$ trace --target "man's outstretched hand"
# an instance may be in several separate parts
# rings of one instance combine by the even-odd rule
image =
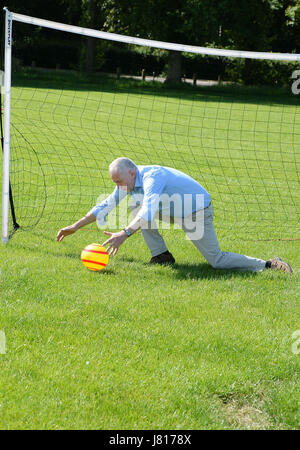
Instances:
[[[58,233],[57,234],[56,240],[59,242],[61,242],[64,238],[65,237],[74,233],[75,233],[76,230],[71,226],[70,226],[60,229]]]
[[[65,237],[76,232],[78,229],[96,221],[96,216],[90,212],[73,224],[64,228],[60,229],[57,235],[56,240],[60,243],[64,238]]]
[[[111,237],[105,241],[102,245],[104,246],[108,244],[109,245],[107,249],[108,252],[109,250],[109,254],[114,256],[117,253],[120,246],[127,238],[127,234],[123,231],[115,233],[107,232],[109,231],[104,231],[104,235],[105,234]]]

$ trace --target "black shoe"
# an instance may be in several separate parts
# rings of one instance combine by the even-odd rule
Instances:
[[[171,253],[168,251],[151,258],[150,262],[148,263],[153,264],[162,264],[160,265],[167,264],[174,264],[175,262],[175,260]]]

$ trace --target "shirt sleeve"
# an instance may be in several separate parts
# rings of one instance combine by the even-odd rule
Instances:
[[[143,219],[148,222],[153,222],[155,214],[159,206],[160,196],[164,189],[166,181],[159,170],[157,170],[148,175],[148,174],[143,178],[144,197],[142,205],[140,210],[137,215]]]
[[[103,225],[105,224],[107,217],[108,214],[119,204],[121,200],[127,196],[128,192],[125,191],[116,187],[112,193],[105,199],[94,207],[90,212],[91,213],[96,216],[98,224]]]

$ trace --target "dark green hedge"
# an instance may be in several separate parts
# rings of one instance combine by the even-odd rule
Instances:
[[[253,85],[272,85],[285,86],[291,83],[292,72],[300,68],[300,64],[269,61],[264,61],[202,56],[198,55],[183,54],[182,65],[182,75],[192,79],[194,73],[198,79],[206,79],[217,80],[219,76],[225,81],[230,81]],[[34,60],[36,67],[51,68],[56,68],[58,64],[61,69],[85,70],[85,46],[86,40],[77,37],[72,39],[57,39],[53,40],[35,39],[30,42],[16,42],[14,46],[14,56],[25,66],[30,66]],[[125,44],[115,44],[97,41],[95,55],[95,71],[115,73],[119,66],[122,74],[141,75],[141,70],[145,69],[147,75],[158,74],[165,74],[167,69],[167,52],[141,48],[136,48],[132,52]]]

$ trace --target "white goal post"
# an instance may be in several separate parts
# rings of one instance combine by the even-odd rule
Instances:
[[[3,147],[3,180],[2,203],[2,232],[1,239],[2,243],[7,243],[9,239],[9,178],[10,156],[10,118],[11,96],[11,65],[12,43],[12,15],[6,8],[5,33],[5,50],[4,73],[4,114]]]
[[[5,55],[4,68],[5,72],[4,81],[4,119],[3,174],[2,207],[2,232],[1,239],[2,243],[7,243],[9,239],[9,220],[10,172],[10,120],[11,98],[11,71],[12,49],[12,27],[13,21],[21,22],[28,24],[81,35],[113,41],[168,50],[214,56],[219,56],[237,58],[246,58],[266,60],[296,62],[300,60],[300,54],[256,52],[218,49],[156,41],[127,36],[64,24],[42,19],[11,12],[6,8],[4,8],[6,14],[5,25]]]

